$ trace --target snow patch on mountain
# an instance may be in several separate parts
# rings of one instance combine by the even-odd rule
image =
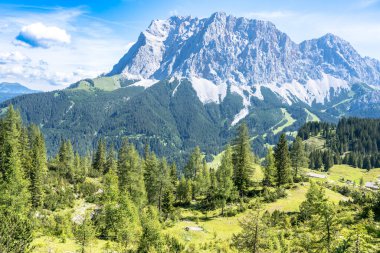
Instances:
[[[211,103],[211,102],[218,103],[222,102],[224,99],[226,95],[227,91],[227,85],[225,84],[220,84],[218,85],[206,79],[202,78],[195,77],[191,77],[190,79],[192,84],[193,89],[195,90],[200,101],[204,104]]]
[[[144,87],[144,89],[146,89],[150,87],[159,82],[158,80],[152,79],[144,79],[140,80],[130,85],[131,86],[137,86]]]
[[[257,88],[254,96],[261,100],[265,99],[261,93],[261,88],[265,87],[269,89],[276,94],[282,99],[284,103],[291,105],[292,103],[301,101],[311,106],[313,102],[323,104],[329,101],[332,95],[337,95],[344,90],[348,90],[350,87],[347,81],[339,79],[327,74],[322,74],[322,78],[314,80],[310,79],[304,84],[298,81],[294,80],[291,82],[280,84],[273,83],[265,84],[257,84],[253,86]]]

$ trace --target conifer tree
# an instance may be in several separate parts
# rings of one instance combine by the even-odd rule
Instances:
[[[224,213],[224,208],[228,199],[232,196],[233,186],[234,188],[233,179],[232,181],[233,173],[232,152],[232,148],[228,145],[226,148],[222,157],[221,163],[216,173],[217,181],[218,195],[220,196],[221,202],[222,212],[222,216]]]
[[[172,190],[171,184],[170,181],[170,172],[165,158],[163,158],[160,163],[159,167],[159,171],[157,176],[158,180],[158,190],[157,188],[158,196],[158,208],[159,214],[161,214],[162,208],[162,203],[164,195],[167,191]]]
[[[278,143],[275,149],[274,153],[277,178],[276,177],[277,184],[278,186],[289,183],[293,180],[292,179],[290,169],[291,164],[290,159],[289,153],[288,146],[285,134],[282,134]]]
[[[44,192],[43,188],[44,180],[47,172],[47,168],[46,151],[44,137],[36,125],[32,125],[30,130],[31,134],[31,151],[32,165],[30,171],[30,188],[32,204],[34,208],[42,207],[44,199]]]
[[[159,173],[159,162],[154,152],[150,152],[146,147],[144,165],[144,178],[146,189],[148,203],[152,205],[158,206],[159,192],[158,193],[159,183],[159,179],[158,181]]]
[[[95,237],[95,228],[91,219],[89,215],[87,214],[81,224],[76,227],[75,233],[75,237],[78,244],[80,245],[81,249],[81,253],[84,253],[88,251],[86,251],[86,247],[92,242]]]
[[[98,173],[98,175],[105,173],[106,169],[106,164],[107,160],[106,155],[106,146],[105,141],[102,137],[98,142],[97,150],[96,151],[93,161],[93,168],[96,173]]]
[[[140,157],[133,144],[129,144],[125,139],[120,150],[119,149],[118,164],[119,183],[119,187],[121,194],[128,192],[132,200],[138,207],[142,207],[146,200],[146,194],[144,180],[144,169],[141,163]]]
[[[271,146],[268,150],[268,152],[265,159],[264,170],[264,177],[263,184],[267,186],[272,186],[275,184],[276,176],[276,171],[274,154],[272,149]]]
[[[8,108],[7,113],[2,123],[1,133],[0,152],[0,209],[6,208],[8,211],[25,214],[29,209],[29,204],[30,194],[28,189],[29,185],[24,171],[20,157],[21,144],[20,140],[22,123],[20,115],[17,111],[15,111],[11,104]]]
[[[291,146],[291,151],[290,153],[291,157],[291,161],[294,172],[294,177],[297,178],[301,169],[305,166],[306,162],[307,162],[305,153],[304,146],[302,142],[302,140],[298,135],[295,140],[293,142]]]
[[[170,179],[171,183],[174,188],[177,186],[178,182],[177,167],[175,163],[172,163],[170,167]]]
[[[144,253],[155,252],[161,252],[163,245],[163,238],[161,232],[161,225],[159,221],[159,216],[156,208],[152,206],[147,206],[149,207],[144,208],[142,212],[141,218],[142,230],[142,234],[139,245],[138,252]]]
[[[233,177],[235,186],[239,192],[240,196],[243,196],[247,190],[250,184],[250,176],[252,172],[253,157],[251,151],[249,136],[247,125],[243,122],[238,129],[238,133],[233,143],[234,144],[233,149],[233,155],[234,173]]]
[[[164,215],[165,219],[167,219],[173,214],[174,210],[174,198],[173,189],[167,188],[163,196],[162,205],[162,212]]]
[[[202,170],[203,162],[203,157],[201,152],[199,146],[196,146],[193,151],[189,159],[189,160],[184,169],[184,174],[186,179],[189,179],[194,180],[198,177]]]
[[[267,241],[268,237],[267,232],[267,225],[263,224],[258,212],[250,214],[241,221],[242,232],[238,234],[233,236],[233,246],[240,250],[244,252],[258,253],[259,252],[267,252],[268,246],[269,246]]]

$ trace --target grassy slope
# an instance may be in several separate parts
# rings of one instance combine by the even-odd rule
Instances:
[[[297,121],[289,114],[285,108],[281,108],[281,110],[283,114],[284,118],[277,124],[279,127],[275,128],[272,130],[274,135],[275,135],[283,131],[286,127],[290,126]]]
[[[310,112],[308,109],[304,108],[304,109],[307,114],[307,122],[311,122],[309,121],[313,122],[315,121],[319,122],[320,120],[318,116]]]
[[[328,173],[322,172],[316,172],[319,174],[323,174],[327,175],[327,180],[331,180],[335,182],[335,183],[339,183],[339,180],[343,178],[345,181],[348,180],[352,181],[359,185],[361,177],[362,179],[363,177],[364,183],[369,182],[376,182],[377,180],[380,176],[380,168],[373,169],[369,171],[363,169],[355,168],[352,167],[348,165],[342,164],[340,165],[335,165],[330,169]]]

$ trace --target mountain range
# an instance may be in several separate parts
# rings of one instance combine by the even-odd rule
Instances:
[[[0,84],[0,102],[2,102],[8,99],[10,99],[20,95],[35,93],[39,92],[40,91],[32,90],[18,83],[11,83],[3,82],[1,83]]]
[[[70,138],[78,150],[84,152],[89,145],[94,145],[100,137],[106,137],[108,143],[114,142],[117,146],[121,137],[126,136],[142,150],[146,142],[160,155],[165,155],[172,159],[180,160],[197,144],[208,155],[217,154],[234,133],[237,126],[244,120],[247,124],[252,136],[253,147],[258,155],[263,155],[266,144],[276,141],[280,132],[286,132],[290,139],[298,127],[308,121],[321,120],[335,122],[342,116],[380,117],[380,64],[378,60],[362,56],[346,41],[332,34],[327,34],[319,38],[296,43],[286,34],[277,29],[271,22],[235,17],[218,12],[207,18],[198,18],[174,16],[166,20],[154,20],[146,30],[140,34],[137,41],[112,69],[109,73],[93,79],[82,80],[61,91],[33,94],[15,98],[0,105],[4,107],[11,103],[20,110],[24,121],[39,124],[46,137],[47,145],[54,148],[61,138]]]

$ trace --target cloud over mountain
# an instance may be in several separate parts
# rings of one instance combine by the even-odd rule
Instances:
[[[17,41],[23,45],[27,45],[33,47],[49,48],[50,47],[56,45],[70,44],[71,40],[71,37],[65,30],[55,26],[47,26],[44,24],[39,22],[35,23],[22,27],[20,32],[16,38]]]

